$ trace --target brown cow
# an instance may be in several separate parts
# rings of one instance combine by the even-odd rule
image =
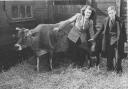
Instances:
[[[69,22],[62,21],[62,22],[55,24],[40,24],[33,29],[29,30],[30,29],[20,28],[16,28],[17,31],[18,29],[18,40],[16,44],[14,45],[19,48],[18,49],[18,50],[22,50],[22,49],[27,47],[31,47],[34,52],[35,52],[37,59],[37,71],[39,71],[39,60],[41,55],[48,53],[50,54],[50,61],[49,59],[50,65],[50,69],[52,69],[52,61],[53,53],[56,52],[63,52],[67,51],[68,47],[67,35],[70,30],[72,27],[72,25],[71,24],[65,27],[61,30],[57,32],[58,31],[53,31],[53,29],[61,25],[69,24],[67,23]],[[33,34],[28,34],[31,32]]]

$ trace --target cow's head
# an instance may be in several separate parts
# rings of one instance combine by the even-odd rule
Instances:
[[[27,39],[28,35],[27,35],[29,31],[28,29],[22,28],[18,28],[17,26],[16,30],[18,31],[17,37],[18,39],[15,45],[16,48],[18,48],[18,50],[21,50],[27,47]]]

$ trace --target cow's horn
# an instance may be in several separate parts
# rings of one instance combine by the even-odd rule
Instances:
[[[19,30],[17,31],[21,30],[23,30],[18,27],[16,27],[16,30]]]

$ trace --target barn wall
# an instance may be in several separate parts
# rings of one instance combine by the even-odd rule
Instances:
[[[42,23],[54,23],[58,22],[62,20],[64,20],[72,16],[76,13],[79,12],[80,6],[82,5],[67,5],[69,4],[65,5],[62,5],[64,3],[60,3],[62,4],[60,5],[57,5],[56,6],[55,1],[59,1],[63,2],[68,1],[66,2],[70,1],[71,2],[72,0],[39,0],[41,1],[35,1],[34,4],[35,2],[34,7],[34,15],[38,21],[40,21]],[[72,1],[77,1],[79,0],[74,0]]]
[[[54,11],[52,15],[53,15],[54,19],[53,18],[54,22],[53,20],[54,23],[64,20],[65,20],[69,18],[77,13],[81,12],[80,11],[80,9],[83,5],[84,4],[85,5],[86,4],[86,0],[78,0],[80,1],[76,0],[48,0],[53,2],[52,8],[53,7],[52,11]],[[61,2],[62,3],[57,3],[57,1]]]
[[[49,20],[46,19],[49,19],[48,14],[48,8],[47,1],[41,0],[43,1],[36,1],[32,0],[34,1],[30,0],[32,1],[7,1],[3,2],[5,1],[0,1],[0,20],[1,18],[0,23],[0,27],[8,27],[4,25],[6,25],[10,26],[19,24],[19,25],[27,27],[28,25],[26,24],[33,23],[33,22],[38,23],[45,23]],[[33,17],[28,19],[29,18],[21,19],[13,19],[12,16],[12,9],[11,11],[12,5],[31,5],[32,7],[32,13]],[[29,28],[31,28],[35,27],[32,25],[32,27],[30,27],[31,24],[29,26]]]
[[[36,26],[37,24],[35,19],[33,18],[32,18],[28,20],[24,19],[24,22],[22,19],[18,20],[13,20],[12,18],[12,14],[11,7],[13,4],[17,5],[21,4],[26,5],[26,4],[31,5],[33,5],[33,2],[31,1],[27,2],[21,1],[0,1],[0,46],[3,45],[9,44],[14,42],[15,41],[15,37],[14,39],[13,34],[15,34],[16,31],[15,30],[16,27],[19,26],[27,28],[32,28]]]
[[[42,0],[38,1],[33,1],[34,5],[33,3],[33,10],[34,18],[40,23],[56,23],[60,21],[64,20],[72,16],[76,13],[80,12],[80,9],[82,5],[58,5],[54,4],[54,1],[72,1],[70,0]]]
[[[75,5],[70,3],[70,5],[57,5],[53,2],[57,0],[44,0],[36,1],[33,0],[29,1],[6,1],[5,4],[5,8],[3,8],[4,6],[4,1],[0,1],[0,31],[9,31],[8,28],[11,29],[10,26],[13,27],[13,31],[16,24],[17,24],[27,28],[32,28],[36,26],[37,24],[42,23],[56,23],[60,21],[65,20],[72,16],[76,13],[80,12],[80,9],[83,5]],[[31,20],[25,21],[21,21],[14,23],[16,22],[11,22],[11,9],[10,9],[12,4],[28,4],[32,5],[33,15],[33,19]],[[105,10],[109,7],[108,6],[112,5],[116,6],[117,5],[116,1],[118,0],[86,0],[86,3],[84,5],[87,4],[90,4],[96,9],[97,13],[97,23],[102,23],[104,18],[107,16],[107,11]],[[126,11],[128,10],[126,2],[128,1],[126,0],[119,0],[121,1],[121,5],[120,16],[124,18],[126,25],[127,28],[127,15]],[[69,1],[71,2],[73,0],[62,0],[65,1]]]
[[[8,20],[7,15],[5,12],[4,7],[4,2],[2,1],[0,1],[0,46],[5,44],[9,44],[13,42],[12,33],[10,26],[8,22],[9,18]]]
[[[120,14],[124,21],[125,21],[125,25],[127,30],[127,35],[128,33],[128,17],[127,19],[128,15],[127,10],[128,12],[127,3],[128,1],[126,0],[121,0],[121,10]]]
[[[97,23],[103,23],[103,19],[107,16],[107,8],[112,5],[116,6],[116,1],[114,0],[92,0],[92,6],[96,9],[97,17]]]
[[[9,26],[8,23],[8,18],[7,20],[6,16],[3,6],[4,8],[3,3],[5,2],[0,1],[0,31],[2,31],[7,30],[5,28]]]
[[[55,5],[54,8],[55,8],[54,15],[54,22],[57,22],[68,19],[69,18],[77,13],[81,12],[80,11],[81,5]]]
[[[55,0],[44,0],[36,1],[32,0],[34,1],[27,1],[29,2],[25,1],[26,2],[22,1],[21,0],[20,4],[31,4],[33,7],[33,15],[37,22],[42,23],[55,23],[59,21],[64,20],[72,16],[76,13],[80,12],[80,7],[81,9],[82,5],[54,5],[54,3],[50,3],[49,5],[49,1],[57,1]],[[116,6],[116,0],[88,0],[86,1],[91,1],[92,3],[92,5],[95,9],[96,7],[97,15],[97,22],[103,23],[102,22],[103,20],[102,19],[107,16],[106,11],[106,10],[108,6],[112,5]],[[126,1],[128,0],[121,0],[122,5],[121,6],[121,17],[122,15],[125,19],[126,17]],[[10,18],[11,11],[8,9],[12,6],[11,5],[15,3],[15,4],[19,4],[19,1],[15,1],[9,2],[6,1],[7,12]],[[72,1],[70,0],[62,0],[65,1]],[[0,15],[3,16],[5,15]],[[58,1],[60,0],[56,0]],[[2,6],[1,4],[0,6]],[[2,11],[1,9],[0,11]],[[8,18],[4,18],[6,19]],[[3,20],[5,21],[7,20]],[[126,23],[126,20],[125,21]]]
[[[47,0],[44,0],[40,1],[34,1],[33,10],[34,16],[38,22],[43,23],[48,23],[48,17],[49,19],[48,14],[48,7]]]

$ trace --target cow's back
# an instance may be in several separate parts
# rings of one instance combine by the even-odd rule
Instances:
[[[36,32],[35,36],[36,34],[35,38],[36,36],[36,42],[35,40],[36,44],[35,42],[36,46],[38,42],[38,47],[42,49],[44,49],[48,51],[51,50],[56,50],[54,51],[59,52],[66,51],[68,49],[68,45],[67,36],[72,27],[72,25],[70,24],[65,27],[59,31],[57,32],[52,30],[54,29],[54,28],[59,26],[61,24],[42,24],[38,25],[36,28],[32,29]]]

